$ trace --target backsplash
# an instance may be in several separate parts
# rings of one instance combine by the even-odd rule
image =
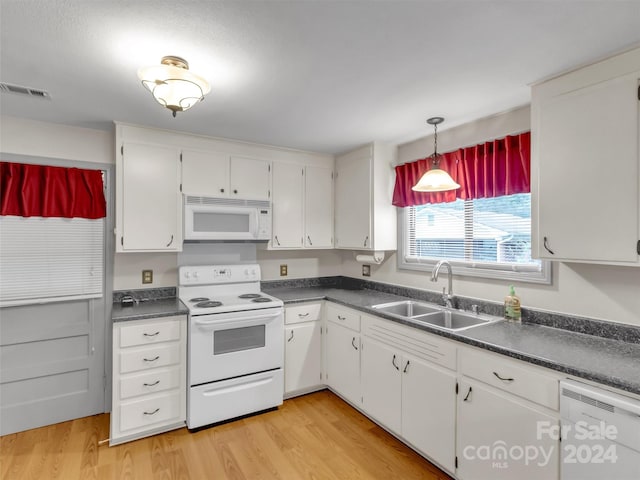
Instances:
[[[526,308],[522,308],[522,322],[536,324],[611,339],[640,344],[640,327],[632,325],[610,322],[584,317],[574,316]],[[340,288],[352,290],[368,289],[416,299],[436,304],[443,305],[442,297],[439,293],[356,278],[339,276],[327,277],[269,281],[261,283],[263,288],[292,288],[311,287]],[[495,316],[502,317],[504,308],[502,303],[493,302],[456,296],[453,303],[455,308],[471,311],[473,305],[478,305],[480,312]]]
[[[177,295],[177,291],[176,287],[161,287],[157,288],[142,289],[128,290],[119,290],[113,292],[113,303],[120,303],[125,296],[130,296],[135,300],[144,302],[145,301],[168,299],[175,298]]]

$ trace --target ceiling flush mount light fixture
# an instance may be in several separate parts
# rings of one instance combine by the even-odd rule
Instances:
[[[172,56],[164,56],[161,61],[161,65],[143,67],[138,70],[138,76],[142,83],[152,94],[158,103],[172,111],[175,118],[177,112],[186,111],[204,98],[206,94],[210,92],[210,85],[205,79],[189,71],[189,67],[187,61],[180,57]]]
[[[439,117],[432,117],[427,120],[427,123],[434,126],[434,152],[430,157],[432,161],[432,168],[422,175],[422,176],[416,185],[412,187],[412,191],[425,192],[439,192],[453,190],[460,188],[460,185],[455,182],[447,172],[439,168],[439,164],[442,157],[437,151],[437,125],[443,122],[445,118]]]

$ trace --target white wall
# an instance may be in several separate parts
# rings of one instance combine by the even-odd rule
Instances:
[[[516,283],[516,289],[525,307],[591,317],[606,320],[640,325],[640,267],[620,267],[579,264],[568,264],[553,262],[553,277],[551,285]],[[529,106],[440,132],[438,136],[439,151],[446,152],[530,129]],[[372,267],[371,280],[440,292],[446,280],[442,279],[435,285],[429,281],[430,273],[400,270],[397,265],[397,257],[394,253],[386,259],[382,265]],[[454,281],[454,293],[465,296],[493,301],[502,302],[508,291],[507,282],[455,276]],[[433,152],[433,137],[429,136],[404,145],[399,145],[397,160],[399,164],[425,157]],[[360,277],[362,266],[354,260],[352,255],[344,253],[342,265],[342,275]]]
[[[115,163],[115,148],[114,131],[104,131],[35,121],[16,117],[2,116],[0,120],[0,151],[7,153],[101,163]]]

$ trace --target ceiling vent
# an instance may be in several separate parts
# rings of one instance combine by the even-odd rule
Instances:
[[[44,99],[50,100],[51,99],[50,95],[47,91],[39,89],[5,83],[0,83],[0,92],[5,93],[10,93]]]

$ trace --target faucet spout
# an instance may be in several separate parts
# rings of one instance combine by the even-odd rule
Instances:
[[[449,262],[445,260],[440,260],[435,266],[432,272],[431,279],[432,283],[438,281],[438,277],[441,267],[446,267],[447,273],[448,285],[448,289],[446,293],[443,287],[443,300],[445,304],[448,308],[452,308],[452,302],[454,297],[453,293],[452,282],[452,271],[451,266]]]

